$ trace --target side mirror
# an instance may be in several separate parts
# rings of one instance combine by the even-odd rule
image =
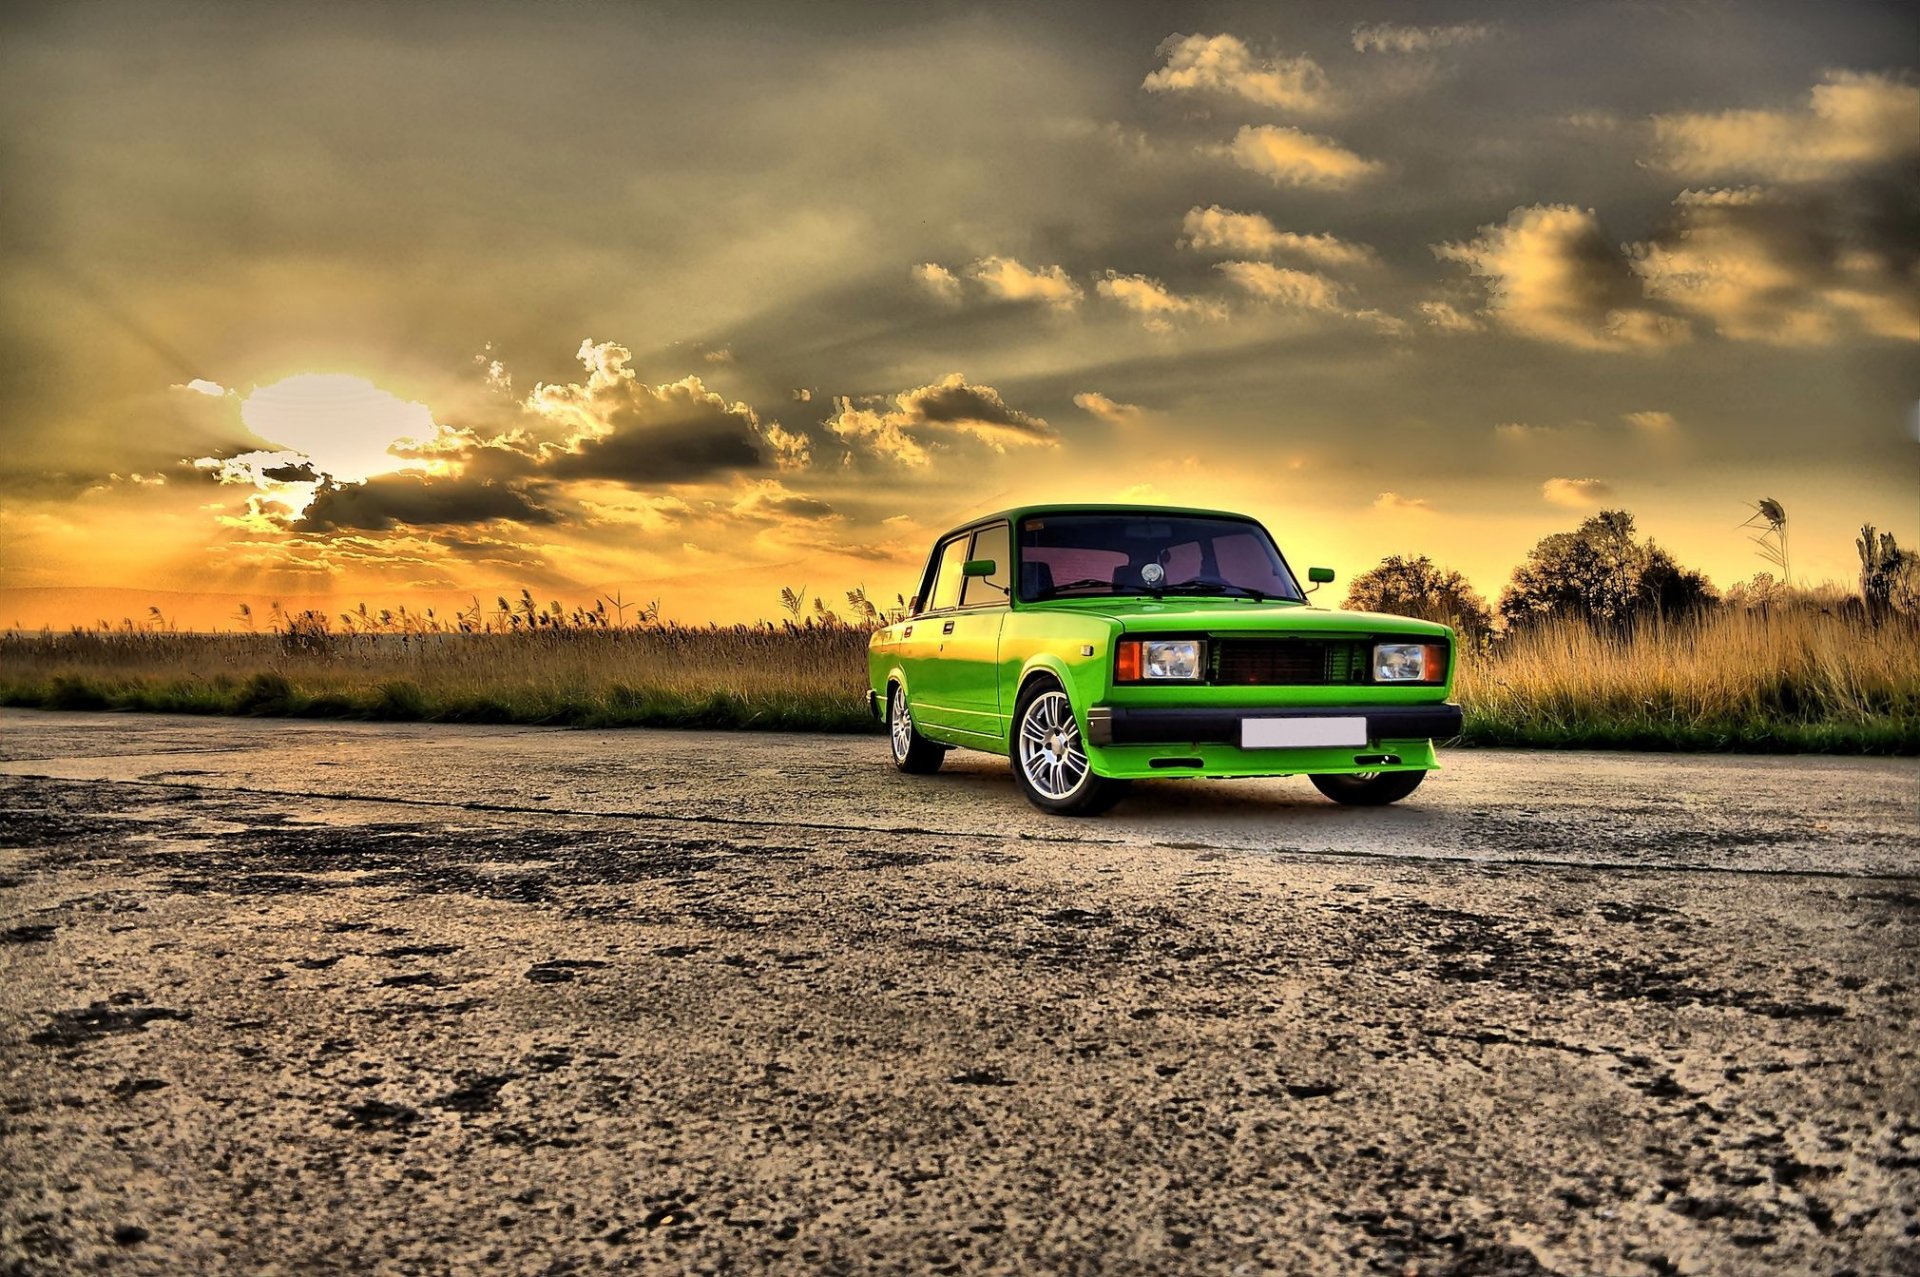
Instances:
[[[1310,567],[1308,575],[1309,581],[1316,584],[1326,584],[1335,581],[1335,573],[1333,569],[1324,567]]]
[[[963,566],[963,576],[968,577],[985,577],[992,576],[997,570],[997,561],[990,559],[977,559],[966,561]]]
[[[922,597],[915,595],[908,602],[907,613],[910,617],[918,615],[922,609]]]

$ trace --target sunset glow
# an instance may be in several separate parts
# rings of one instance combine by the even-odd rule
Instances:
[[[561,8],[533,27],[452,20],[439,18],[204,24],[166,7],[122,24],[51,11],[0,57],[22,215],[40,230],[5,253],[6,443],[0,462],[0,623],[82,625],[162,605],[188,625],[227,625],[240,602],[445,604],[520,590],[579,603],[619,592],[688,622],[772,615],[781,587],[908,594],[931,533],[976,511],[1028,500],[1150,499],[1240,509],[1267,520],[1292,560],[1334,565],[1344,582],[1389,554],[1428,553],[1494,596],[1534,541],[1602,508],[1629,508],[1647,533],[1723,587],[1765,568],[1738,527],[1762,495],[1786,505],[1800,580],[1851,580],[1862,522],[1920,540],[1912,422],[1920,323],[1913,173],[1920,151],[1911,21],[1888,10],[1464,6],[1443,25],[1327,4],[1190,16],[1070,5],[1027,14],[915,7],[848,24],[768,6],[753,30],[688,10],[672,32],[627,9]],[[332,74],[301,74],[326,38]]]

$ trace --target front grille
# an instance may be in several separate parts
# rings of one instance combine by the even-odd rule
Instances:
[[[1213,644],[1212,682],[1223,685],[1306,685],[1355,684],[1364,681],[1366,662],[1363,643],[1286,639],[1220,639]]]

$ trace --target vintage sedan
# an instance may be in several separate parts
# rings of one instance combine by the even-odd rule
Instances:
[[[1437,762],[1433,743],[1459,734],[1461,709],[1448,701],[1456,662],[1455,634],[1444,625],[1397,616],[1337,611],[1313,606],[1265,527],[1248,516],[1218,511],[1126,505],[1057,505],[1014,509],[973,520],[936,541],[908,616],[872,635],[869,652],[869,709],[889,727],[894,766],[906,773],[933,773],[950,747],[972,748],[1010,757],[1014,780],[1032,803],[1052,813],[1087,814],[1107,810],[1134,778],[1307,776],[1324,795],[1342,804],[1385,805],[1410,795]],[[1312,568],[1307,578],[1317,587],[1334,579],[1330,569]]]

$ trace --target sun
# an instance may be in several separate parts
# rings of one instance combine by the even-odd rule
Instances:
[[[308,460],[315,470],[340,482],[354,482],[417,464],[395,455],[391,450],[397,444],[431,441],[438,429],[426,405],[404,400],[361,377],[347,374],[313,373],[295,375],[253,390],[241,404],[242,420],[256,435]]]

